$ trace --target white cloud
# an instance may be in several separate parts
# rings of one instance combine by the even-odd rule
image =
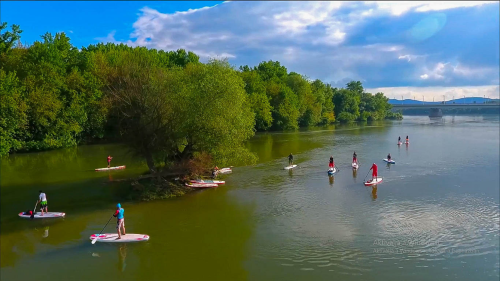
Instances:
[[[399,17],[411,12],[442,11],[459,7],[472,7],[496,1],[442,2],[425,1],[409,2],[372,1],[364,2],[278,2],[271,1],[255,2],[231,1],[214,6],[168,14],[146,7],[142,8],[138,19],[133,25],[134,30],[125,44],[167,50],[185,49],[199,54],[203,61],[210,57],[224,57],[232,59],[231,63],[237,65],[255,65],[264,60],[276,60],[282,62],[288,69],[326,82],[342,82],[349,78],[364,81],[387,81],[388,85],[398,79],[408,81],[417,81],[450,83],[454,77],[473,77],[480,78],[483,74],[491,75],[493,69],[480,68],[449,63],[438,55],[429,60],[427,52],[419,51],[417,46],[407,44],[403,39],[407,27],[396,26],[401,30],[390,35],[396,39],[386,40],[378,34],[360,34],[360,30],[370,26],[370,20],[380,22],[380,19]],[[395,70],[390,68],[391,74],[386,71],[392,64],[407,68],[405,73]],[[112,32],[105,38],[100,38],[101,41],[117,43]],[[355,36],[361,43],[354,44],[348,40]],[[375,44],[364,44],[373,36]],[[394,72],[401,75],[395,78]],[[486,81],[490,82],[493,78],[489,77]]]
[[[499,85],[488,85],[486,86],[478,86],[456,87],[394,87],[374,88],[366,89],[366,92],[373,93],[381,92],[385,94],[386,97],[391,98],[401,99],[402,96],[405,99],[413,99],[430,101],[434,98],[441,101],[444,95],[446,100],[455,98],[468,97],[486,97],[499,99],[499,93],[500,89]]]

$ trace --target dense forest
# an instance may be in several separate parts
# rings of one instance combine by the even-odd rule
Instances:
[[[381,93],[371,94],[364,91],[361,81],[349,82],[345,88],[335,88],[319,80],[312,81],[305,76],[289,71],[277,61],[262,62],[256,67],[243,66],[237,69],[224,60],[211,60],[207,63],[201,63],[197,54],[183,50],[167,51],[128,46],[123,44],[98,44],[78,49],[64,33],[46,34],[29,46],[20,44],[22,30],[15,24],[8,29],[7,23],[1,23],[0,43],[0,156],[15,152],[44,150],[71,146],[103,140],[111,140],[126,144],[135,152],[145,158],[152,172],[159,166],[200,157],[206,157],[225,164],[228,159],[238,158],[252,162],[255,157],[244,148],[243,143],[257,131],[278,130],[292,130],[300,127],[361,120],[378,120],[386,118],[402,118],[399,113],[391,113],[388,99]]]

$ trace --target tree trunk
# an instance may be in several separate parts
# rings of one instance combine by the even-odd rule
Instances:
[[[147,152],[146,154],[145,152],[145,156],[148,167],[151,173],[156,173],[156,168],[154,164],[154,161],[152,156],[151,153]]]

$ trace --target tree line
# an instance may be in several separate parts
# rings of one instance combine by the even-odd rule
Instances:
[[[135,152],[146,159],[150,169],[203,157],[222,163],[235,158],[252,163],[256,158],[244,148],[243,143],[259,131],[296,129],[300,127],[361,120],[378,120],[386,118],[401,118],[400,114],[391,113],[389,101],[381,92],[374,95],[365,92],[360,81],[349,82],[345,88],[336,88],[319,80],[312,81],[305,76],[289,71],[277,61],[262,62],[256,67],[243,66],[237,69],[224,60],[212,60],[202,64],[196,54],[185,50],[167,51],[111,43],[90,45],[79,49],[72,45],[65,33],[46,34],[30,46],[20,44],[22,30],[15,24],[7,31],[7,23],[2,23],[0,39],[0,156],[19,151],[37,151],[72,146],[104,139],[115,140],[126,144]]]

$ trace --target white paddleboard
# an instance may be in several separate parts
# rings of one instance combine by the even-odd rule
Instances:
[[[402,144],[402,142],[398,142],[397,146],[398,144],[398,146]]]
[[[395,161],[394,160],[390,160],[390,162],[388,159],[384,159],[382,160],[390,164],[395,164]]]
[[[189,187],[196,188],[206,188],[217,187],[218,185],[219,184],[211,183],[189,183],[191,184],[186,183],[185,185]]]
[[[381,182],[382,182],[382,178],[381,177],[377,177],[377,178],[372,181],[373,180],[369,180],[363,184],[366,186],[370,186],[375,185]]]
[[[212,184],[216,184],[220,185],[221,184],[225,184],[225,181],[217,180],[191,180],[192,185],[193,184],[195,183],[199,183],[203,184],[205,183]]]
[[[409,144],[409,140],[408,142],[405,142],[405,144]]]
[[[43,216],[42,216],[41,212],[37,212],[34,216],[34,219],[53,218],[61,218],[65,216],[65,213],[61,212],[45,212]],[[24,212],[20,212],[22,213],[19,213],[19,217],[24,218],[30,218],[30,215],[24,215]]]
[[[104,234],[97,235],[99,234],[94,234],[90,236],[90,240],[94,240],[94,239],[98,240],[95,242],[105,242],[116,243],[137,242],[147,241],[149,240],[149,236],[144,234],[129,234],[123,235],[122,234],[121,239],[117,239],[119,234],[115,233],[104,233]]]
[[[331,175],[335,174],[338,170],[335,168],[329,168],[328,173],[330,175]]]
[[[284,167],[285,171],[286,170],[292,169],[298,166],[296,165],[292,165]]]
[[[127,167],[124,165],[122,166],[118,166],[107,168],[100,168],[94,170],[96,171],[102,171],[113,170],[124,169]]]
[[[232,173],[232,169],[230,168],[223,168],[219,170],[218,173],[224,174],[228,173]]]
[[[352,168],[357,169],[359,166],[357,163],[352,163]]]

